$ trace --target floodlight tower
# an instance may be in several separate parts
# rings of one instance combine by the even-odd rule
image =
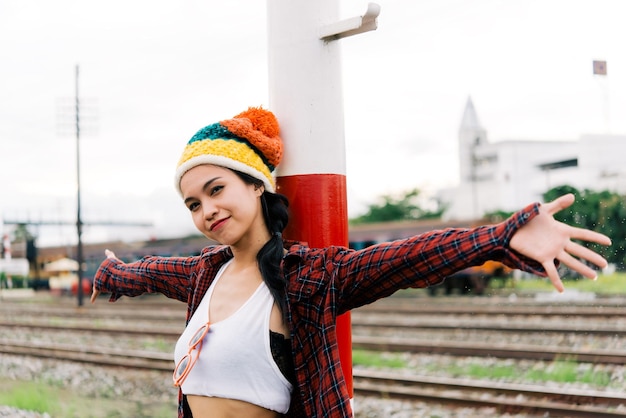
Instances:
[[[285,234],[289,238],[305,241],[312,247],[323,247],[331,245],[348,245],[348,230],[344,120],[339,39],[376,29],[380,6],[370,3],[364,16],[338,21],[339,5],[336,0],[269,0],[268,5],[269,103],[281,123],[281,134],[284,140],[284,157],[278,172],[278,191],[290,198],[291,218]],[[348,312],[337,319],[336,330],[340,359],[348,392],[353,396],[350,316]]]

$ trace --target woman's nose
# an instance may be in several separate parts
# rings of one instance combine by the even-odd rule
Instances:
[[[215,205],[210,202],[205,202],[202,207],[203,209],[203,214],[205,219],[209,220],[214,218],[217,212],[217,209]]]

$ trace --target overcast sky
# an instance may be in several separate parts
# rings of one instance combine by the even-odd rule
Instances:
[[[152,228],[86,227],[84,241],[176,236],[193,232],[192,223],[172,184],[174,167],[186,141],[201,127],[235,115],[250,105],[268,105],[266,3],[262,1],[138,0],[0,0],[0,214],[10,220],[76,220],[76,142],[71,127],[76,65],[80,65],[79,94],[82,100],[81,179],[83,221],[134,221],[154,223]],[[491,141],[519,139],[572,140],[589,133],[626,133],[626,2],[619,0],[380,0],[379,30],[341,40],[344,90],[349,213],[354,216],[380,195],[400,192],[415,187],[431,192],[457,183],[457,133],[465,105],[470,95]],[[50,227],[37,230],[40,245],[74,243],[74,228]],[[342,19],[363,14],[368,2],[340,0]],[[608,75],[602,78],[592,74],[592,60],[607,60]]]

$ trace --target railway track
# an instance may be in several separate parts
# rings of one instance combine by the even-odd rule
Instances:
[[[353,316],[369,314],[399,315],[412,318],[424,316],[439,318],[469,318],[473,320],[484,317],[487,319],[496,317],[517,318],[520,322],[527,321],[527,317],[558,318],[566,318],[570,320],[626,319],[626,304],[623,300],[607,301],[599,301],[571,304],[536,302],[531,300],[510,302],[505,299],[495,302],[491,299],[469,298],[432,299],[428,298],[387,298],[354,310]],[[103,300],[94,305],[87,305],[79,308],[73,305],[74,300],[66,298],[59,298],[50,303],[37,303],[4,301],[0,306],[0,316],[5,317],[14,317],[33,314],[69,318],[131,318],[135,320],[183,321],[186,313],[186,304],[165,298],[153,297],[143,299],[123,298],[112,305]]]
[[[622,308],[599,309],[584,307],[544,306],[540,309],[534,306],[503,308],[496,310],[490,306],[481,308],[444,306],[430,307],[402,304],[394,305],[386,304],[372,305],[352,311],[352,326],[425,330],[431,329],[444,330],[476,330],[527,333],[537,332],[582,333],[589,335],[607,335],[620,337],[626,335],[626,306]],[[134,309],[96,309],[38,306],[21,306],[1,304],[0,309],[0,318],[9,318],[25,323],[35,321],[39,323],[53,322],[70,324],[82,321],[91,323],[95,320],[104,321],[117,320],[137,322],[142,321],[153,321],[161,325],[169,324],[173,327],[179,326],[184,322],[185,310],[160,307],[147,309],[141,305]],[[543,321],[529,321],[528,316],[541,316]],[[544,319],[545,315],[558,317],[548,320]]]
[[[615,417],[624,415],[624,395],[593,391],[560,390],[556,391],[545,388],[530,385],[508,384],[462,379],[438,378],[368,370],[355,370],[353,374],[355,393],[359,395],[374,395],[385,398],[392,398],[464,406],[496,408],[500,413],[529,413],[557,417]],[[0,343],[0,352],[15,355],[22,355],[83,363],[100,366],[155,370],[170,373],[174,364],[170,354],[101,347],[78,346],[69,344],[29,343],[19,341],[3,340]]]
[[[354,348],[376,351],[404,352],[417,353],[440,354],[469,357],[487,357],[552,361],[557,360],[567,360],[590,363],[622,365],[626,364],[626,351],[596,349],[592,350],[584,350],[568,349],[564,347],[550,347],[519,344],[503,344],[481,343],[472,341],[458,342],[449,341],[439,342],[423,339],[384,337],[353,336],[352,341]]]
[[[508,384],[462,379],[436,378],[421,376],[402,376],[395,373],[376,371],[356,371],[353,373],[355,393],[365,395],[374,395],[386,398],[396,398],[479,408],[484,407],[494,408],[500,414],[516,414],[525,413],[533,416],[602,418],[603,417],[622,417],[626,414],[624,394],[611,394],[603,392],[565,390],[561,389],[557,391],[530,385]]]
[[[68,344],[28,342],[16,340],[0,340],[0,352],[6,354],[27,356],[71,361],[103,366],[109,366],[162,371],[173,371],[173,358],[171,353],[160,353],[152,351],[129,350],[110,347],[100,347]]]
[[[480,344],[469,339],[457,342],[449,341],[446,333],[472,336],[474,332],[502,335],[501,341],[507,341],[508,336],[527,334],[531,335],[568,334],[568,338],[586,338],[596,337],[595,341],[617,341],[618,345],[626,332],[626,305],[612,304],[594,306],[582,305],[540,305],[532,303],[503,306],[489,301],[477,305],[475,301],[449,301],[424,299],[411,301],[389,299],[355,310],[352,315],[353,347],[367,350],[438,354],[471,357],[493,357],[524,360],[565,360],[620,366],[626,364],[626,350],[589,349],[519,344]],[[143,301],[124,300],[114,306],[104,303],[77,308],[68,300],[50,305],[25,303],[0,303],[0,322],[0,353],[82,362],[86,364],[133,369],[159,370],[164,373],[171,373],[173,362],[171,353],[105,347],[111,336],[125,335],[130,340],[150,338],[166,341],[166,346],[175,341],[183,329],[186,306],[177,302],[153,303],[151,297]],[[499,413],[528,413],[534,416],[589,417],[605,417],[626,416],[626,393],[556,390],[528,385],[503,385],[499,383],[395,374],[356,369],[353,374],[356,395],[373,395],[379,398],[396,398],[434,403],[496,408]],[[88,342],[90,338],[106,342],[94,348],[92,342],[80,346],[46,342],[46,335],[66,335],[70,337],[62,341],[75,341],[71,335],[82,335],[81,339]],[[37,343],[13,338],[38,333]],[[533,335],[529,341],[540,341]]]
[[[357,309],[361,312],[392,313],[410,315],[470,315],[475,316],[484,315],[491,316],[500,315],[509,317],[513,316],[570,317],[605,318],[619,317],[623,319],[626,315],[626,305],[622,301],[618,303],[604,304],[600,301],[592,304],[585,303],[567,304],[533,303],[528,302],[514,303],[507,302],[495,303],[487,301],[481,305],[474,301],[469,302],[465,299],[441,301],[437,303],[412,300],[407,301],[402,298],[387,298]]]
[[[465,330],[523,333],[565,333],[621,337],[626,337],[626,323],[620,325],[612,323],[592,324],[577,323],[572,320],[568,322],[555,324],[542,323],[533,323],[518,321],[499,321],[453,320],[429,319],[428,321],[410,316],[386,316],[382,315],[366,316],[357,313],[352,315],[351,322],[353,327],[378,329],[441,330],[453,331],[458,330]],[[94,319],[104,319],[96,316],[83,317],[85,316],[73,317],[66,316],[50,316],[29,320],[15,316],[10,316],[18,320],[0,320],[0,326],[12,327],[19,326],[30,328],[52,328],[64,323],[66,327],[94,331],[98,331],[92,324]],[[135,317],[131,321],[136,322],[141,320],[150,321],[154,320],[160,325],[142,326],[141,329],[148,333],[158,334],[161,329],[181,330],[183,319],[165,320],[160,319]],[[128,331],[120,330],[124,332],[136,332],[131,327]],[[56,322],[59,325],[51,324],[50,322]]]
[[[580,317],[568,317],[567,320],[556,322],[552,321],[532,322],[520,320],[515,317],[506,317],[505,321],[500,318],[484,320],[456,318],[452,319],[443,319],[438,317],[425,319],[419,316],[407,314],[401,315],[396,314],[390,315],[385,313],[375,314],[363,314],[363,312],[355,312],[352,316],[352,326],[357,327],[409,329],[416,330],[467,330],[524,333],[567,333],[591,335],[606,335],[618,337],[626,337],[626,321],[619,324],[612,322],[598,323],[598,319],[591,321],[577,321]]]
[[[468,341],[457,342],[453,341],[436,341],[424,339],[397,337],[378,337],[359,335],[352,335],[352,348],[377,351],[443,354],[457,356],[487,357],[551,361],[565,359],[573,361],[601,364],[608,364],[621,365],[626,364],[626,351],[622,350],[590,349],[570,349],[566,347],[549,347],[516,343],[512,344],[491,344]],[[0,327],[26,328],[58,332],[91,333],[99,333],[117,335],[123,334],[149,336],[174,341],[180,336],[181,327],[168,329],[162,328],[128,328],[97,326],[71,326],[10,322],[0,322]]]

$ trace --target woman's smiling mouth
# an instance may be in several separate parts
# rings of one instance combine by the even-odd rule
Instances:
[[[217,229],[218,229],[230,218],[224,218],[215,222],[210,226],[209,231],[213,232],[214,231]]]

